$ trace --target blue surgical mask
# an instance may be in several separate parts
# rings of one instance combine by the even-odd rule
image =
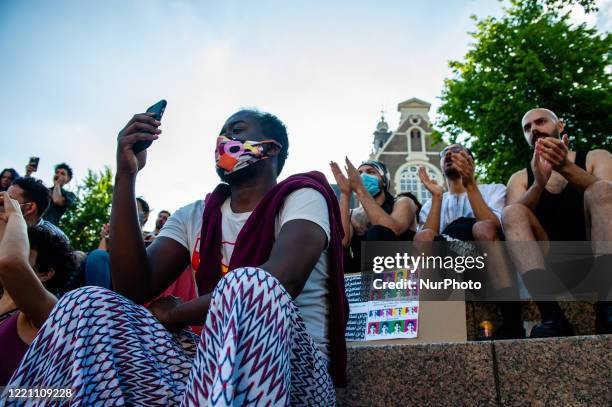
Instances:
[[[366,189],[372,196],[376,196],[380,193],[380,189],[379,180],[376,176],[370,175],[371,174],[362,173],[361,176],[363,184]]]

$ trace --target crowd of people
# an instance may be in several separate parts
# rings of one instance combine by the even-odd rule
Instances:
[[[0,252],[0,348],[0,385],[73,388],[73,403],[93,404],[227,405],[257,403],[304,405],[333,405],[336,387],[346,384],[346,346],[344,336],[348,313],[343,274],[360,270],[361,244],[368,241],[465,242],[470,250],[492,252],[487,272],[500,298],[516,296],[517,281],[507,264],[515,264],[528,291],[535,292],[557,277],[537,245],[532,253],[494,252],[502,248],[486,243],[504,241],[612,241],[612,155],[607,150],[571,151],[563,122],[549,109],[528,110],[520,123],[527,143],[534,148],[531,165],[513,175],[507,185],[478,183],[475,174],[476,159],[467,147],[453,143],[439,153],[446,186],[439,185],[421,168],[418,176],[432,198],[422,204],[410,192],[392,196],[389,174],[383,162],[368,160],[356,167],[347,157],[344,173],[337,163],[329,163],[340,193],[338,198],[323,174],[317,171],[292,175],[280,182],[276,181],[288,157],[289,140],[285,126],[274,114],[242,109],[226,120],[217,139],[215,154],[217,174],[223,182],[203,198],[172,213],[159,211],[154,232],[142,232],[152,209],[135,191],[138,173],[146,166],[146,150],[134,153],[134,143],[153,142],[161,135],[160,122],[148,113],[134,115],[118,135],[117,165],[110,222],[101,231],[99,247],[83,259],[75,255],[58,224],[77,197],[64,188],[72,180],[72,169],[64,163],[56,166],[51,189],[31,176],[34,168],[29,164],[23,178],[12,168],[1,173]],[[574,330],[556,301],[536,301],[543,321],[531,330],[530,337],[570,336]],[[499,302],[504,324],[497,330],[499,338],[525,338],[519,302]],[[603,285],[596,311],[598,333],[612,333],[612,304],[608,301],[610,285]],[[590,267],[602,270],[610,265],[610,253],[594,243]],[[350,209],[351,194],[360,202],[358,208]]]

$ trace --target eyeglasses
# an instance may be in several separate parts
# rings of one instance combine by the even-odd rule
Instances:
[[[456,145],[450,145],[452,146],[448,146],[442,150],[439,154],[440,158],[443,158],[448,152],[455,153],[460,153],[461,151],[465,151],[465,150],[462,146]]]

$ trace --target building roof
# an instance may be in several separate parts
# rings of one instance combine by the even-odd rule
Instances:
[[[430,108],[431,104],[420,99],[416,98],[412,98],[398,104],[398,111],[399,111],[403,108],[407,108],[424,107],[428,109]]]

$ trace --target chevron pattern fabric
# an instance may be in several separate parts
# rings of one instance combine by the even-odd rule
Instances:
[[[285,406],[326,406],[335,405],[335,391],[327,368],[327,364],[311,337],[307,332],[296,305],[277,279],[260,268],[240,268],[226,275],[219,283],[214,290],[208,315],[189,381],[183,406],[200,406],[202,400],[207,400],[209,405],[219,406],[240,405]]]
[[[148,310],[109,290],[99,287],[84,287],[71,292],[62,297],[39,332],[12,378],[8,386],[21,387],[49,387],[72,388],[73,394],[70,404],[79,406],[164,405],[178,405],[182,399],[197,345],[197,337],[185,330],[175,337],[169,333]],[[43,400],[26,399],[14,404],[32,405],[45,404]]]
[[[85,406],[150,406],[309,405],[335,405],[335,393],[325,360],[306,330],[296,305],[277,279],[259,268],[241,268],[228,273],[219,283],[214,291],[201,340],[187,330],[172,336],[148,310],[111,291],[97,287],[85,287],[66,294],[58,303],[29,349],[9,385],[13,387],[69,387],[74,390],[70,405]],[[23,399],[6,405],[56,405],[58,401]]]

